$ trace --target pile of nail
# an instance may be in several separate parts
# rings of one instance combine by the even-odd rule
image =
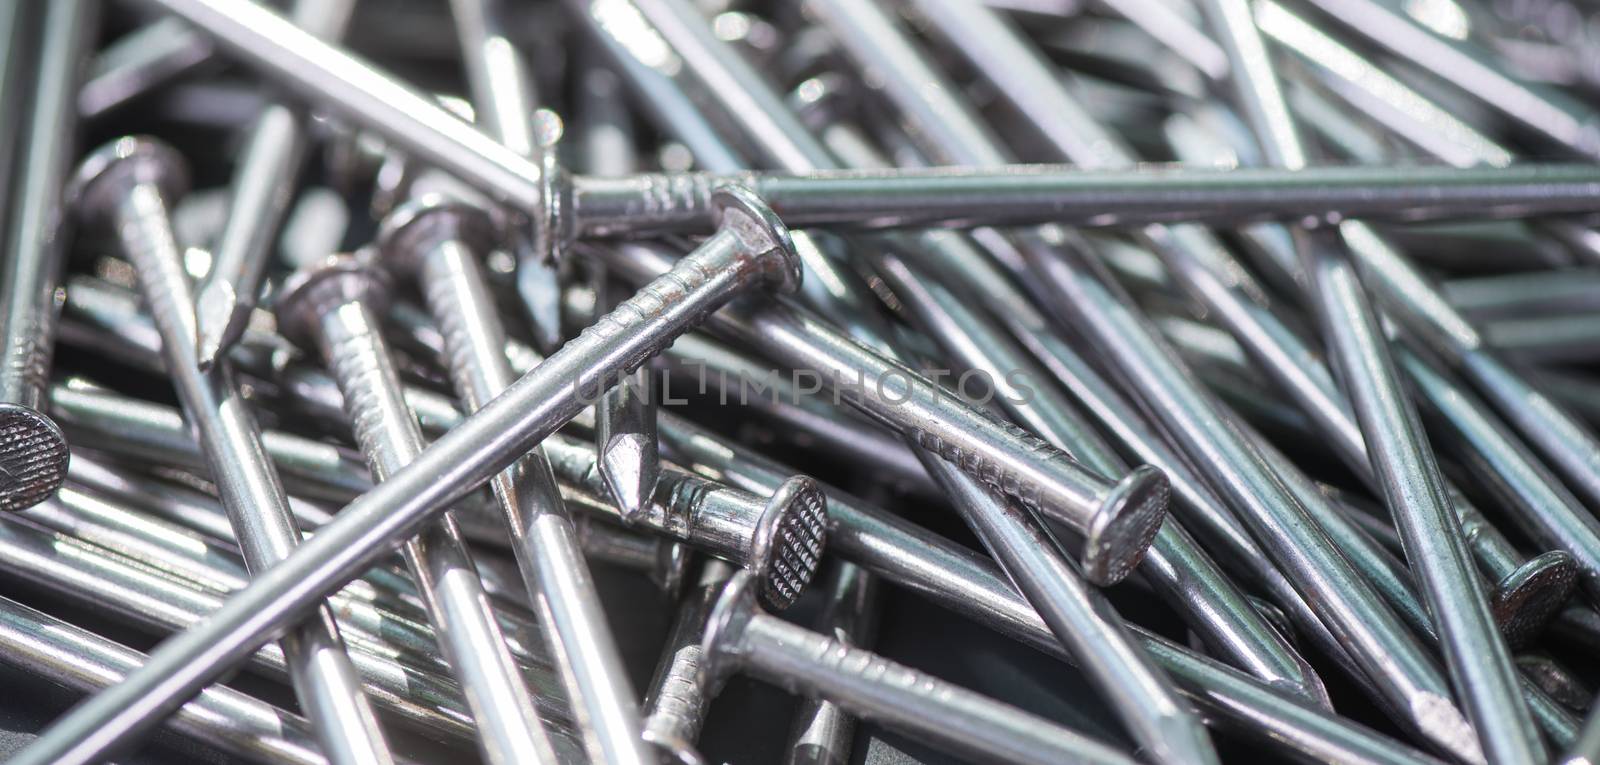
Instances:
[[[0,671],[0,749],[14,762],[511,763],[1488,763],[1600,763],[1600,430],[1600,10],[1569,0],[22,0],[0,3]]]

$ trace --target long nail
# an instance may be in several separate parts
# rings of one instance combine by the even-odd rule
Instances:
[[[1348,250],[1335,233],[1297,230],[1292,233],[1311,287],[1310,298],[1365,440],[1369,459],[1428,605],[1453,683],[1473,722],[1486,755],[1493,761],[1533,763],[1544,759],[1545,752],[1526,707],[1509,650],[1494,623],[1486,592],[1472,565],[1461,526],[1413,402],[1407,396],[1376,311]],[[1281,94],[1281,85],[1251,11],[1250,0],[1207,0],[1202,7],[1233,62],[1230,78],[1238,102],[1255,131],[1269,164],[1297,170],[1308,165],[1296,122]]]
[[[275,303],[280,328],[287,336],[319,349],[341,389],[358,444],[367,455],[375,478],[382,481],[415,459],[425,446],[421,431],[406,404],[388,346],[378,332],[380,304],[387,299],[388,282],[366,257],[337,256],[299,274],[284,286]],[[429,525],[400,548],[410,570],[417,580],[446,657],[463,688],[481,732],[480,749],[489,762],[554,762],[556,755],[536,715],[534,703],[510,655],[456,524],[447,516]]]
[[[1506,499],[1509,507],[1521,509],[1510,516],[1538,542],[1571,554],[1579,564],[1590,598],[1600,598],[1600,522],[1567,490],[1509,429],[1469,392],[1463,389],[1416,353],[1403,350],[1397,355],[1417,390],[1455,437],[1455,451],[1472,466],[1496,478],[1485,482],[1498,495]]]
[[[632,524],[681,539],[694,546],[752,572],[760,583],[763,606],[781,611],[794,604],[815,575],[825,542],[826,499],[810,478],[795,476],[765,498],[682,471],[668,468],[643,517]],[[596,493],[605,490],[598,453],[586,445],[558,434],[546,440],[544,447],[556,475]]]
[[[1519,80],[1502,70],[1491,55],[1470,41],[1450,40],[1422,26],[1389,0],[1312,0],[1311,6],[1323,12],[1328,18],[1371,43],[1451,84],[1457,91],[1476,100],[1567,151],[1589,159],[1600,157],[1600,124],[1593,110],[1553,88]]]
[[[1162,475],[1151,467],[1138,467],[1114,483],[1080,466],[1057,449],[1017,427],[955,399],[911,369],[845,337],[823,321],[795,308],[776,306],[754,310],[725,311],[710,318],[714,328],[760,347],[770,356],[792,367],[817,370],[841,399],[893,427],[920,446],[961,467],[966,473],[1085,535],[1083,562],[1086,574],[1095,582],[1116,582],[1128,574],[1147,548],[1165,513],[1168,488]],[[612,270],[638,281],[654,275],[665,263],[601,253]]]
[[[212,61],[215,48],[203,34],[178,19],[160,19],[127,34],[100,51],[93,60],[87,77],[77,95],[77,110],[84,119],[94,119]]]
[[[822,589],[827,597],[816,629],[852,646],[870,648],[876,634],[879,585],[874,577],[853,564],[838,561],[825,577]],[[802,701],[793,722],[784,758],[785,765],[831,765],[847,762],[853,747],[856,727],[854,717],[836,703],[823,699],[807,699]]]
[[[707,240],[664,279],[645,286],[640,293],[555,354],[422,453],[417,460],[351,504],[300,551],[276,565],[258,582],[238,593],[200,629],[191,630],[154,652],[145,669],[77,708],[36,741],[18,762],[87,762],[146,729],[158,716],[215,678],[323,594],[350,579],[397,541],[472,487],[487,481],[570,418],[621,372],[629,372],[697,320],[734,297],[764,284],[794,288],[798,278],[790,242],[782,226],[748,192],[729,190],[725,228]],[[80,735],[80,731],[101,731],[94,739]]]
[[[938,283],[922,278],[895,255],[878,255],[879,270],[901,300],[964,367],[987,372],[995,388],[995,400],[1020,423],[1105,475],[1127,471],[1127,465],[1048,384],[1050,377],[1019,349],[1005,332],[964,305],[962,300]],[[1175,519],[1169,519],[1156,535],[1140,571],[1159,588],[1170,604],[1184,614],[1184,619],[1230,662],[1270,682],[1301,690],[1316,703],[1326,703],[1326,694],[1313,670],[1272,630]],[[1018,377],[1029,388],[1020,391],[1010,383]]]
[[[487,133],[522,156],[542,161],[543,155],[556,153],[561,126],[551,113],[536,110],[538,99],[532,75],[516,42],[507,33],[508,9],[504,0],[453,0],[451,5],[475,112],[475,122]],[[517,260],[516,285],[523,309],[532,323],[537,346],[547,354],[559,346],[561,337],[559,306],[561,268],[545,241],[531,241],[529,236],[514,232],[508,241]],[[532,239],[538,239],[541,233],[536,230]]]
[[[181,632],[201,622],[224,603],[222,598],[192,588],[88,544],[13,521],[0,522],[0,566],[11,574],[82,606],[106,610],[108,615],[133,627],[162,634]],[[374,643],[350,651],[351,660],[360,674],[360,682],[377,706],[415,730],[446,734],[466,741],[475,735],[470,717],[460,703],[460,688],[443,676],[418,670],[388,656]],[[292,678],[282,647],[267,643],[247,658],[250,670],[262,669],[271,677],[287,681]]]
[[[1027,242],[1023,252],[1047,288],[1058,290],[1051,305],[1062,306],[1135,390],[1147,391],[1145,404],[1209,475],[1215,488],[1229,498],[1330,629],[1372,675],[1396,709],[1414,710],[1419,700],[1432,709],[1427,715],[1413,714],[1411,719],[1434,740],[1470,760],[1482,759],[1464,717],[1437,714],[1439,706],[1448,709],[1448,687],[1423,648],[1345,560],[1249,446],[1228,429],[1213,400],[1202,393],[1120,293],[1108,287],[1103,267],[1067,247],[1066,233],[1050,229]],[[828,2],[819,17],[866,69],[899,72],[887,79],[890,94],[944,157],[961,164],[990,165],[1005,162],[1005,156],[965,104],[955,101],[947,88],[912,87],[907,84],[945,81],[873,5]],[[987,44],[1005,44],[1013,51],[1028,50],[1021,43],[987,38]]]
[[[702,670],[717,683],[734,671],[750,673],[789,688],[825,696],[858,715],[924,737],[979,760],[994,758],[1021,763],[1058,763],[1066,760],[1093,763],[1132,763],[1131,759],[1114,749],[1031,714],[926,675],[859,648],[852,647],[769,616],[757,607],[750,577],[735,573],[711,614],[702,643]]]
[[[992,559],[830,488],[833,552],[881,577],[1056,658],[1071,662],[1071,655]],[[1372,761],[1413,762],[1430,759],[1336,716],[1292,701],[1270,686],[1133,627],[1143,646],[1189,697],[1230,729],[1273,747],[1282,746],[1315,758],[1351,756]],[[665,411],[660,417],[664,443],[671,457],[694,465],[694,469],[755,491],[770,491],[785,479],[787,469],[732,444]]]
[[[515,467],[496,476],[496,497],[512,531],[513,549],[525,586],[539,601],[541,622],[572,696],[582,705],[593,727],[585,741],[596,758],[644,762],[648,757],[641,738],[640,714],[614,638],[598,605],[599,597],[580,550],[577,531],[556,488],[549,461],[541,448],[535,447]],[[471,410],[476,410],[513,385],[515,377],[506,354],[506,333],[496,313],[479,259],[484,251],[485,219],[481,212],[435,200],[413,200],[385,220],[379,243],[392,268],[420,281],[428,306],[440,329],[439,342],[458,392]]]
[[[213,249],[211,270],[196,293],[197,363],[205,371],[242,335],[257,297],[284,216],[292,200],[296,178],[309,142],[307,115],[282,103],[267,106],[250,128],[232,180],[228,217]],[[302,0],[293,6],[290,17],[304,30],[322,39],[335,41],[342,37],[355,4],[354,0]]]
[[[697,743],[713,693],[705,684],[707,678],[702,669],[704,659],[702,644],[709,617],[735,570],[723,562],[708,559],[703,566],[695,587],[679,605],[645,697],[645,738],[682,765],[702,765],[705,761],[697,749]]]
[[[181,161],[172,149],[148,139],[124,138],[100,148],[81,164],[71,193],[81,219],[119,233],[122,246],[138,272],[141,290],[159,331],[166,360],[189,424],[198,431],[207,458],[253,575],[261,579],[291,554],[299,539],[278,475],[264,456],[257,425],[226,364],[204,374],[195,365],[192,285],[183,268],[167,215],[167,204],[187,182]],[[329,758],[342,762],[385,762],[393,760],[373,712],[359,685],[329,613],[325,609],[283,641],[304,704]],[[119,737],[114,733],[89,746],[109,748]]]
[[[114,684],[145,662],[143,654],[8,599],[0,599],[0,661],[78,691],[94,692]],[[311,733],[309,724],[298,716],[226,686],[210,686],[175,712],[166,724],[169,729],[237,757],[258,762],[277,762],[298,765],[324,765],[326,761]]]
[[[73,99],[98,23],[98,4],[74,0],[50,5],[44,16],[30,110],[23,111],[17,93],[28,79],[27,55],[9,54],[0,75],[0,104],[29,117],[15,120],[17,134],[27,129],[26,142],[18,135],[8,136],[18,154],[18,173],[4,228],[7,255],[0,266],[0,511],[22,510],[52,495],[62,482],[69,457],[67,443],[58,426],[45,413],[45,390],[52,361],[58,311],[55,297],[66,256],[64,191],[76,147],[77,115]],[[11,49],[19,52],[34,49],[19,38],[32,28],[27,7],[7,8],[5,30],[19,39]]]

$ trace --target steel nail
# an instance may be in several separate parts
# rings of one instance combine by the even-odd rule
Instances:
[[[162,340],[163,351],[188,422],[196,429],[253,576],[262,578],[292,552],[300,538],[276,472],[264,455],[257,426],[227,364],[202,374],[194,364],[193,288],[183,268],[166,211],[168,200],[176,198],[187,183],[181,159],[171,148],[149,139],[123,138],[99,148],[81,163],[68,192],[81,220],[115,231],[139,275],[139,283]],[[391,762],[392,756],[343,647],[330,613],[325,608],[281,641],[296,678],[295,685],[327,755],[336,762]],[[102,729],[103,737],[77,743],[105,753],[135,726]]]
[[[98,4],[82,0],[50,4],[43,12],[42,29],[25,21],[31,14],[21,7],[8,10],[5,33],[26,35],[31,26],[40,35],[31,109],[21,110],[14,89],[27,81],[28,67],[21,61],[8,61],[0,75],[0,106],[9,105],[28,118],[16,120],[18,134],[26,124],[26,142],[14,136],[19,176],[5,205],[10,209],[3,222],[8,255],[0,260],[0,511],[21,510],[51,496],[63,481],[70,454],[59,426],[45,414],[45,388],[51,367],[59,307],[55,299],[66,257],[67,237],[64,191],[76,147],[77,115],[72,100],[98,24]],[[19,53],[33,46],[18,44]]]
[[[873,576],[853,564],[837,560],[825,575],[821,588],[827,597],[817,627],[818,631],[852,646],[870,648],[876,636],[879,606],[878,599],[881,586]],[[846,761],[852,752],[856,726],[854,717],[835,702],[813,697],[802,702],[796,714],[784,755],[784,765],[827,765]]]
[[[114,684],[145,662],[145,657],[136,651],[11,600],[0,598],[0,660],[77,691],[93,692]],[[262,763],[292,763],[296,765],[321,765],[327,762],[311,733],[309,724],[298,716],[226,686],[210,686],[174,713],[166,727],[239,758]]]
[[[1070,654],[993,560],[829,487],[832,549],[842,558],[1049,655],[1070,662]],[[1189,696],[1226,727],[1259,741],[1320,757],[1409,762],[1429,759],[1326,712],[1292,702],[1279,691],[1255,679],[1134,628],[1143,645]],[[664,411],[660,423],[668,456],[691,463],[700,472],[755,491],[769,491],[783,481],[788,470]]]
[[[1127,465],[1051,387],[1050,378],[1001,330],[963,304],[962,299],[932,280],[920,278],[909,265],[892,254],[879,253],[875,262],[900,301],[941,339],[947,352],[956,356],[966,368],[985,371],[995,389],[994,398],[1014,419],[1103,474],[1112,475],[1128,471]],[[1329,704],[1315,672],[1266,624],[1181,525],[1170,518],[1157,533],[1139,570],[1216,652],[1226,656],[1226,660],[1271,683],[1305,694],[1314,704]],[[1027,389],[1018,390],[1010,381],[1019,380]]]
[[[645,698],[645,738],[683,765],[703,765],[705,761],[697,749],[697,743],[711,698],[711,690],[705,684],[707,678],[702,671],[703,660],[702,643],[711,613],[736,569],[721,561],[708,560],[702,566],[695,586],[679,604]]]
[[[1147,466],[1136,468],[1114,483],[1086,469],[1043,440],[947,394],[917,372],[846,337],[829,324],[800,309],[777,305],[769,307],[738,306],[710,317],[712,328],[759,347],[772,357],[792,367],[816,370],[840,399],[897,429],[920,448],[933,451],[971,476],[1085,535],[1083,567],[1090,580],[1107,584],[1124,578],[1140,560],[1164,517],[1169,489],[1161,472]],[[596,252],[614,272],[640,282],[667,267],[665,261],[626,258],[585,248],[584,252]]]
[[[387,281],[366,257],[335,255],[320,265],[302,271],[284,285],[275,303],[281,331],[298,342],[318,349],[338,381],[357,440],[368,457],[375,477],[380,482],[416,458],[425,446],[420,429],[405,402],[388,346],[379,333],[379,306],[386,299]],[[460,680],[480,731],[480,750],[490,762],[555,761],[556,755],[536,715],[533,701],[511,657],[456,524],[446,514],[400,548],[428,608],[447,661]]]
[[[780,611],[792,606],[809,584],[820,563],[826,537],[826,499],[811,479],[796,475],[765,497],[734,488],[673,468],[662,472],[661,482],[643,517],[632,524],[674,537],[753,573],[761,584],[762,606]],[[597,493],[605,491],[597,452],[586,444],[556,433],[542,444],[557,477]]]
[[[226,221],[213,247],[211,270],[196,292],[197,363],[205,371],[241,337],[256,301],[284,217],[293,198],[295,182],[309,143],[309,118],[304,113],[281,103],[267,106],[250,127],[231,184],[231,196]],[[322,39],[336,41],[343,36],[355,4],[354,0],[300,0],[291,8],[291,17],[299,27]]]
[[[802,692],[826,697],[859,716],[912,732],[978,759],[998,758],[1019,763],[1057,763],[1067,760],[1094,763],[1132,763],[1131,759],[1117,750],[1031,714],[955,686],[866,651],[763,614],[756,602],[751,576],[739,572],[732,577],[710,615],[701,645],[701,671],[708,676],[707,685],[718,685],[730,672],[741,671]]]
[[[541,447],[535,447],[512,469],[494,477],[496,498],[512,532],[514,554],[528,592],[536,594],[543,631],[560,652],[556,657],[572,697],[582,704],[592,727],[585,741],[596,758],[645,762],[638,707],[585,562],[581,557],[577,531],[555,486],[549,462]],[[491,236],[487,218],[481,211],[434,197],[407,202],[383,222],[378,243],[391,268],[417,279],[439,328],[439,344],[457,389],[470,409],[475,410],[512,385],[515,378],[507,356],[505,332],[494,309],[479,259]]]
[[[1320,615],[1328,628],[1371,674],[1396,709],[1413,709],[1420,698],[1449,710],[1447,686],[1421,645],[1408,635],[1393,614],[1312,523],[1301,504],[1285,492],[1273,472],[1226,425],[1214,402],[1199,389],[1118,291],[1110,287],[1103,266],[1077,250],[1063,230],[1049,229],[1021,243],[1030,268],[1055,292],[1051,304],[1066,310],[1168,429],[1209,474],[1214,487],[1235,503],[1260,539]],[[954,100],[948,83],[937,89],[909,84],[945,81],[875,4],[812,3],[820,21],[837,35],[850,55],[870,71],[897,73],[884,79],[891,95],[942,157],[961,164],[988,165],[1003,163],[1006,157],[965,105]],[[1434,741],[1470,760],[1481,759],[1464,717],[1434,711],[1410,717]],[[1007,50],[1027,50],[1012,41]]]
[[[477,124],[491,136],[524,157],[553,164],[562,125],[553,114],[535,109],[538,99],[533,80],[520,49],[506,32],[509,11],[504,0],[452,0],[452,14],[460,41]],[[537,345],[547,353],[559,346],[561,337],[560,304],[561,264],[540,230],[531,236],[514,231],[508,241],[517,260],[516,283],[523,310],[531,322]]]
[[[354,577],[384,550],[472,487],[488,480],[520,456],[526,447],[557,429],[620,372],[630,371],[705,314],[739,294],[764,284],[793,289],[799,279],[791,244],[781,224],[747,192],[729,189],[724,195],[728,209],[724,229],[703,243],[662,281],[652,283],[589,331],[574,340],[427,449],[412,463],[363,495],[305,545],[308,550],[293,554],[232,598],[199,629],[191,629],[151,654],[151,662],[122,683],[77,707],[18,756],[17,762],[86,762],[151,725],[155,719],[220,674],[325,593]],[[88,739],[78,733],[84,730],[116,732]]]
[[[185,74],[213,62],[214,47],[204,35],[178,19],[160,19],[131,32],[102,49],[93,59],[85,81],[76,94],[76,109],[85,120],[93,120]]]
[[[1600,157],[1600,123],[1593,109],[1553,88],[1519,80],[1505,71],[1488,53],[1473,42],[1446,39],[1418,23],[1390,0],[1312,0],[1311,6],[1348,31],[1453,85],[1458,92],[1469,96],[1569,152],[1590,159]]]

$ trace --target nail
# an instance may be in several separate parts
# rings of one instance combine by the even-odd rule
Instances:
[[[7,664],[77,691],[94,692],[114,684],[146,661],[143,654],[8,599],[0,598],[0,655]],[[235,757],[256,761],[292,763],[296,765],[322,765],[326,763],[305,719],[228,687],[219,685],[208,687],[174,713],[165,727]]]
[[[1372,468],[1405,547],[1406,556],[1429,606],[1446,664],[1486,754],[1493,762],[1540,762],[1546,753],[1524,701],[1510,652],[1490,613],[1487,594],[1472,565],[1462,529],[1414,403],[1406,394],[1377,313],[1366,290],[1371,278],[1358,277],[1356,262],[1335,232],[1294,230],[1295,246],[1310,281],[1312,304],[1364,438]],[[1293,170],[1308,164],[1296,123],[1282,95],[1280,82],[1247,0],[1207,0],[1202,7],[1233,62],[1230,77],[1236,100],[1256,134],[1268,163]]]
[[[534,447],[516,467],[495,477],[496,498],[512,532],[514,554],[528,592],[537,595],[542,627],[567,684],[570,696],[583,706],[592,726],[585,741],[595,759],[646,762],[650,755],[644,748],[638,703],[581,551],[578,533],[557,489],[548,459],[541,447]],[[506,352],[507,340],[478,260],[492,234],[485,215],[468,207],[426,197],[406,203],[382,223],[378,245],[392,268],[418,281],[440,333],[439,343],[456,388],[470,410],[475,411],[515,383]],[[732,209],[728,224],[733,227],[735,216],[756,214]],[[771,243],[780,247],[786,242],[776,234]],[[731,206],[746,196],[728,195]]]
[[[537,109],[538,95],[524,56],[506,30],[512,15],[503,0],[453,0],[451,5],[476,115],[475,122],[489,135],[524,157],[553,164],[562,129],[561,121],[551,112]],[[538,231],[531,237],[513,231],[508,243],[517,261],[516,284],[523,310],[531,322],[536,345],[547,354],[559,346],[561,339],[560,308],[561,267],[550,244],[541,240]]]
[[[1217,755],[1199,719],[1177,700],[1177,694],[1134,642],[1125,624],[1105,599],[1089,589],[1062,555],[1057,543],[1029,512],[1011,503],[931,454],[918,452],[930,474],[945,488],[951,503],[1066,648],[1086,670],[1150,759],[1170,763],[1218,763]]]
[[[657,436],[655,430],[653,372],[645,366],[605,394],[596,405],[596,440],[600,456],[598,467],[607,489],[621,511],[624,523],[638,523],[647,512],[661,474]]]
[[[213,249],[211,270],[198,289],[196,308],[198,364],[205,371],[241,337],[254,306],[285,215],[294,196],[297,176],[309,143],[309,122],[306,114],[283,104],[270,104],[259,115],[249,130],[231,182],[231,197],[226,221]],[[298,0],[291,9],[292,19],[304,30],[325,40],[336,41],[343,36],[355,4],[354,0]]]
[[[809,584],[820,562],[826,539],[826,499],[811,479],[796,475],[764,497],[671,468],[662,472],[661,482],[644,516],[632,525],[675,537],[753,573],[761,584],[760,595],[764,606],[780,612],[793,605]],[[599,477],[600,461],[591,446],[558,434],[546,439],[543,445],[557,477],[597,493],[604,491],[604,481]]]
[[[1071,655],[992,559],[829,487],[832,551],[869,571],[1057,659],[1072,662]],[[1345,753],[1358,752],[1377,761],[1413,762],[1427,757],[1330,713],[1295,703],[1268,685],[1133,627],[1143,646],[1189,697],[1225,725],[1265,745],[1337,760]],[[693,464],[696,470],[756,491],[771,491],[789,474],[788,469],[734,445],[665,411],[661,413],[663,444],[671,458]]]
[[[1345,30],[1451,84],[1454,90],[1474,99],[1569,152],[1592,159],[1600,156],[1600,126],[1592,109],[1553,88],[1516,79],[1501,69],[1495,58],[1472,42],[1449,40],[1420,25],[1391,3],[1374,0],[1314,0],[1311,4]]]
[[[163,635],[190,629],[221,606],[223,598],[183,586],[180,582],[79,541],[31,527],[17,521],[0,521],[0,566],[9,573],[79,605],[101,610],[125,625]],[[351,661],[360,673],[359,681],[376,704],[415,730],[469,740],[475,735],[470,716],[460,705],[460,689],[441,675],[421,672],[377,653],[374,644],[371,650],[350,650]],[[281,681],[293,681],[282,647],[268,643],[247,657],[248,669]]]
[[[798,277],[785,229],[747,191],[727,190],[726,226],[693,253],[662,282],[652,283],[593,328],[567,344],[535,370],[424,451],[418,459],[352,503],[301,550],[274,566],[263,581],[240,591],[201,627],[183,634],[152,653],[149,664],[120,685],[83,703],[39,737],[18,762],[91,762],[103,751],[151,726],[156,718],[208,683],[317,599],[350,579],[420,523],[474,486],[486,481],[584,407],[584,400],[621,371],[631,371],[686,327],[737,294],[763,284],[794,287]],[[89,740],[80,731],[118,731]]]
[[[1565,667],[1550,656],[1540,653],[1518,655],[1516,659],[1517,666],[1524,674],[1553,698],[1575,712],[1582,713],[1588,709],[1594,699],[1594,693],[1587,688]]]
[[[910,266],[893,254],[879,253],[875,260],[880,274],[918,324],[929,329],[962,368],[985,371],[995,388],[994,400],[1017,421],[1105,476],[1126,472],[1127,466],[1085,421],[1046,382],[1052,378],[1034,362],[999,328],[963,304],[963,300],[933,280],[920,277]],[[1151,549],[1139,569],[1160,593],[1207,642],[1229,662],[1273,683],[1303,691],[1319,704],[1327,700],[1314,671],[1257,614],[1176,519],[1169,519],[1154,537]],[[1017,374],[1029,389],[1021,392],[1009,383]]]
[[[796,172],[643,174],[611,178],[580,176],[566,178],[560,194],[569,210],[551,221],[564,241],[582,238],[705,230],[708,220],[707,192],[723,182],[745,184],[772,201],[773,209],[798,226],[867,229],[997,226],[1055,223],[1064,225],[1133,227],[1144,224],[1185,222],[1231,226],[1262,220],[1417,219],[1437,220],[1554,214],[1594,208],[1597,171],[1578,164],[1522,164],[1493,168],[1410,167],[1402,174],[1389,167],[1342,166],[1309,168],[1292,173],[1264,168],[1221,169],[1188,167],[1084,168],[1044,164],[1012,165],[1002,161],[980,167],[873,170],[822,169]]]
[[[879,587],[876,579],[862,569],[846,562],[837,561],[825,577],[822,589],[827,597],[816,630],[855,647],[869,648],[876,637]],[[837,704],[823,699],[809,698],[801,701],[793,723],[784,756],[784,765],[834,765],[847,762],[853,747],[856,726],[854,717]]]
[[[275,301],[280,330],[297,343],[318,349],[339,385],[358,444],[367,455],[374,476],[380,483],[412,461],[426,447],[420,430],[406,404],[388,346],[378,332],[380,305],[387,299],[388,283],[367,257],[334,255],[319,265],[299,272],[283,285]],[[455,524],[446,515],[403,544],[401,552],[423,596],[446,658],[462,686],[480,732],[479,749],[489,762],[554,762],[556,756],[535,711],[534,703],[507,649],[494,616],[488,611],[487,598]]]
[[[1525,532],[1540,543],[1569,554],[1579,566],[1585,586],[1591,598],[1600,598],[1600,523],[1497,417],[1471,394],[1417,354],[1403,349],[1397,356],[1420,395],[1454,439],[1445,440],[1471,468],[1494,479],[1482,482],[1498,497],[1505,501],[1510,515]]]
[[[1438,706],[1450,711],[1448,687],[1425,651],[1327,539],[1314,529],[1304,507],[1285,491],[1274,475],[1225,423],[1213,400],[1195,387],[1190,376],[1153,335],[1147,324],[1108,283],[1102,266],[1068,248],[1067,234],[1053,228],[1020,243],[1040,286],[1055,291],[1049,304],[1070,310],[1075,324],[1142,395],[1151,411],[1243,515],[1261,541],[1325,622],[1381,687],[1395,710],[1414,710],[1419,699],[1431,712],[1410,717],[1429,738],[1473,761],[1482,759],[1465,718],[1439,713]],[[958,164],[991,165],[1005,162],[1005,156],[964,104],[953,99],[949,85],[929,89],[925,83],[945,81],[874,6],[827,3],[818,20],[837,34],[851,56],[868,69],[897,74],[885,78],[890,95],[945,156]],[[1020,42],[989,39],[985,44],[1005,44],[1014,54],[1029,50]],[[1024,67],[1030,56],[1014,55]]]
[[[705,761],[696,747],[712,694],[702,670],[704,659],[702,643],[712,610],[719,601],[735,570],[724,562],[708,559],[702,567],[695,587],[679,604],[645,698],[646,719],[644,737],[682,765],[704,765]]]
[[[1458,514],[1453,508],[1415,406],[1406,395],[1394,359],[1388,354],[1388,341],[1350,261],[1337,240],[1323,232],[1319,238],[1296,229],[1297,244],[1316,290],[1316,301],[1327,342],[1342,376],[1388,506],[1405,546],[1406,558],[1427,601],[1446,660],[1487,753],[1494,762],[1542,762],[1544,750],[1525,707],[1509,650],[1490,612],[1488,595],[1473,566]]]
[[[101,50],[93,59],[86,80],[77,93],[77,111],[83,119],[93,120],[168,83],[213,61],[214,46],[203,35],[178,19],[160,19],[125,35]]]
[[[80,165],[68,192],[81,220],[117,232],[122,247],[135,266],[145,301],[160,333],[167,365],[189,424],[196,429],[253,576],[261,579],[291,553],[300,540],[276,471],[264,457],[257,426],[226,364],[202,374],[194,364],[193,290],[182,265],[167,214],[167,200],[177,198],[188,180],[181,160],[171,148],[149,139],[123,138],[95,150]],[[324,609],[283,640],[302,705],[313,721],[326,755],[338,762],[387,762],[393,760],[328,612]],[[102,729],[103,738],[79,743],[106,754],[130,729],[154,723],[152,719]]]
[[[1057,763],[1067,760],[1095,763],[1132,763],[1125,754],[1034,715],[955,686],[866,651],[776,619],[762,612],[756,602],[752,579],[745,573],[734,574],[713,610],[702,641],[702,671],[708,676],[707,685],[715,686],[734,671],[748,673],[788,688],[829,698],[855,714],[930,740],[980,760],[997,758],[1012,762]]]
[[[22,60],[7,61],[0,75],[0,105],[14,108],[18,133],[27,130],[26,143],[14,135],[18,171],[5,228],[8,255],[0,266],[0,511],[22,510],[52,495],[62,482],[70,455],[65,437],[45,412],[45,388],[51,368],[58,310],[54,298],[66,257],[63,225],[64,190],[76,146],[77,118],[73,97],[98,25],[98,5],[76,0],[51,5],[43,17],[43,28],[29,21],[26,7],[7,10],[12,34],[40,34],[36,81],[28,84],[29,64]],[[29,85],[32,108],[24,110],[18,92]],[[18,39],[17,50],[31,50]]]
[[[1021,429],[938,391],[937,385],[909,368],[843,336],[831,326],[802,311],[784,306],[724,312],[710,318],[716,330],[761,348],[775,360],[794,368],[815,369],[840,399],[895,428],[914,443],[961,467],[964,472],[1083,534],[1085,541],[1082,565],[1091,582],[1110,583],[1124,578],[1143,555],[1165,515],[1168,486],[1159,471],[1143,465],[1113,483],[1080,466],[1054,447]],[[600,252],[609,269],[638,282],[666,264]]]

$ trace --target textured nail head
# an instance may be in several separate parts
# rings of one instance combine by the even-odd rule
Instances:
[[[375,246],[383,258],[383,265],[398,275],[410,276],[419,270],[422,256],[440,242],[461,241],[478,253],[485,253],[494,249],[502,238],[502,233],[488,213],[479,207],[438,193],[428,193],[407,200],[382,220],[375,238]]]
[[[1143,464],[1133,470],[1115,485],[1092,518],[1086,530],[1081,561],[1085,574],[1091,581],[1102,584],[1115,583],[1127,577],[1143,558],[1166,517],[1171,494],[1170,483],[1159,469]]]
[[[116,139],[97,148],[81,161],[65,191],[65,199],[82,221],[91,226],[103,225],[112,210],[136,187],[147,184],[155,186],[166,200],[176,199],[188,191],[189,185],[187,165],[177,151],[162,141],[144,136],[129,136]]]
[[[749,570],[759,579],[761,603],[767,608],[777,611],[788,609],[800,597],[814,576],[820,564],[827,533],[827,504],[825,495],[811,478],[796,476],[785,481],[767,502],[765,510],[757,524]]]
[[[69,460],[69,449],[66,439],[54,421],[29,407],[12,404],[0,404],[0,511],[15,511],[24,510],[52,496],[64,480]]]
[[[712,193],[712,204],[719,231],[730,231],[753,256],[751,260],[767,270],[768,283],[771,288],[782,293],[791,293],[799,289],[802,278],[801,264],[787,228],[773,211],[755,193],[741,186],[721,186]]]
[[[1528,560],[1497,583],[1490,604],[1493,615],[1509,645],[1516,647],[1523,645],[1538,635],[1555,615],[1565,606],[1577,584],[1578,567],[1571,555],[1561,551],[1549,551]]]
[[[366,253],[330,255],[321,262],[299,270],[284,282],[277,295],[275,309],[279,333],[301,347],[315,347],[317,321],[327,306],[358,301],[380,314],[388,300],[390,289],[387,273],[372,262],[372,258]]]

